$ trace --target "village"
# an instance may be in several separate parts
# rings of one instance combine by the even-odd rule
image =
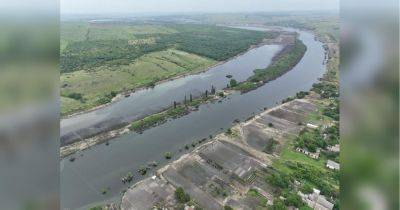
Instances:
[[[121,209],[259,209],[283,205],[290,209],[304,208],[323,210],[332,210],[337,200],[338,180],[330,180],[322,185],[317,178],[310,178],[299,173],[299,168],[312,171],[318,174],[335,174],[340,168],[337,161],[340,150],[338,142],[332,140],[332,129],[336,127],[335,121],[320,115],[321,103],[310,96],[305,99],[297,99],[290,101],[257,115],[245,122],[238,123],[227,131],[216,136],[186,155],[160,169],[152,176],[130,187],[122,197]],[[321,147],[313,148],[312,142],[307,141],[304,147],[300,142],[304,135],[319,132],[322,140],[329,143]]]

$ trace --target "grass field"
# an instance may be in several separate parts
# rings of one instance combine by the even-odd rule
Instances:
[[[78,111],[83,110],[102,104],[101,99],[112,91],[119,92],[132,89],[139,87],[148,85],[160,80],[187,73],[193,73],[198,72],[216,63],[214,60],[177,50],[169,49],[164,51],[156,52],[145,55],[137,59],[128,65],[116,66],[100,66],[91,71],[82,70],[61,74],[61,96],[67,96],[72,93],[79,93],[83,95],[84,100],[77,100],[65,97],[61,97],[61,110],[63,115]]]
[[[180,75],[199,72],[216,63],[234,56],[246,50],[252,45],[259,43],[265,38],[273,38],[278,34],[271,32],[260,32],[209,25],[161,23],[130,22],[120,21],[104,22],[82,21],[61,22],[60,39],[61,96],[61,114],[65,115],[84,110],[109,102],[117,93],[145,86],[151,86],[158,81]]]

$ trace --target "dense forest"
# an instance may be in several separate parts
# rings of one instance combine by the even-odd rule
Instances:
[[[252,45],[257,44],[265,38],[272,38],[278,35],[273,32],[266,32],[252,31],[225,27],[206,25],[182,24],[166,24],[167,27],[176,32],[172,33],[135,34],[133,39],[124,38],[120,36],[115,39],[110,39],[108,34],[104,40],[96,33],[96,39],[90,39],[90,33],[94,33],[89,26],[86,39],[70,42],[61,52],[60,60],[61,72],[69,72],[83,69],[90,70],[91,68],[103,65],[124,65],[143,55],[152,52],[164,50],[168,48],[174,48],[203,56],[219,61],[224,60],[246,50]],[[111,25],[103,27],[114,27]],[[120,34],[116,30],[115,34]]]

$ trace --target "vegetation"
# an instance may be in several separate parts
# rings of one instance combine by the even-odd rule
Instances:
[[[174,118],[174,119],[185,115],[189,113],[190,107],[196,107],[205,102],[213,98],[211,97],[213,96],[208,96],[206,97],[201,97],[194,99],[193,98],[191,102],[186,100],[186,104],[179,104],[175,102],[174,101],[174,106],[173,106],[162,112],[150,115],[140,120],[135,121],[131,123],[130,128],[130,130],[132,130],[136,132],[142,132],[147,129],[164,123],[170,118]]]
[[[164,155],[165,158],[167,159],[171,159],[172,157],[172,153],[170,152],[166,152]]]
[[[188,110],[183,106],[178,106],[175,108],[170,108],[166,111],[148,116],[140,120],[136,121],[135,121],[131,124],[130,129],[135,131],[137,132],[141,132],[148,128],[164,123],[168,118],[176,118],[180,116],[184,115],[188,113]]]
[[[258,206],[265,207],[266,207],[268,200],[255,189],[250,189],[247,194],[248,194],[248,196],[256,198],[258,201]]]
[[[339,104],[338,100],[334,100],[333,102],[328,105],[328,107],[324,108],[323,111],[323,115],[327,116],[337,121],[339,121]]]
[[[309,151],[312,152],[316,152],[316,149],[319,148],[326,148],[327,144],[322,135],[321,134],[320,130],[318,129],[308,130],[310,129],[305,129],[301,131],[299,136],[296,138],[295,143],[296,141],[296,146],[301,148],[305,148]]]
[[[273,205],[268,208],[270,210],[286,210],[287,208],[282,200],[278,198],[277,198],[273,200]]]
[[[106,23],[62,22],[60,39],[61,45],[60,59],[61,75],[61,111],[62,115],[89,109],[96,106],[110,102],[112,98],[109,94],[113,91],[117,93],[131,90],[140,87],[153,87],[158,81],[179,75],[198,72],[205,69],[219,61],[225,60],[246,50],[252,45],[258,43],[264,38],[274,38],[277,34],[273,32],[262,32],[245,30],[226,27],[188,24],[161,24],[124,23],[118,22]],[[73,95],[77,93],[82,95]]]
[[[232,87],[236,87],[238,83],[235,79],[231,79],[229,83],[229,86]]]
[[[264,69],[258,69],[254,70],[254,75],[249,78],[244,82],[233,88],[242,92],[247,92],[256,88],[264,83],[275,79],[282,75],[291,69],[300,61],[304,54],[306,50],[306,46],[300,40],[296,39],[295,43],[292,45],[288,45],[284,51],[274,59],[271,65]]]
[[[311,194],[313,191],[313,189],[311,185],[307,183],[303,185],[300,189],[300,191],[304,193],[305,194]]]
[[[185,192],[182,187],[178,187],[177,189],[176,187],[175,193],[175,197],[179,203],[186,203],[190,201],[190,197],[189,194],[185,193]]]
[[[338,88],[335,84],[329,83],[314,83],[313,86],[312,90],[321,95],[322,98],[338,98],[339,96],[339,92]]]
[[[89,210],[103,210],[103,207],[101,206],[97,206],[89,208]]]
[[[147,54],[133,61],[127,65],[103,66],[96,67],[89,71],[87,69],[61,74],[61,104],[62,114],[68,114],[76,111],[89,109],[89,108],[110,102],[113,97],[119,92],[129,91],[136,88],[143,87],[153,87],[158,81],[179,75],[198,72],[205,69],[209,66],[216,63],[216,61],[178,50],[168,49],[168,50],[157,52]],[[72,93],[80,93],[84,99],[84,102],[67,96]]]
[[[144,166],[141,166],[138,170],[138,171],[141,175],[145,175],[147,172],[148,168]]]
[[[231,207],[226,205],[224,206],[224,210],[235,210]]]
[[[244,30],[224,27],[188,24],[166,24],[162,26],[156,26],[164,29],[168,29],[170,33],[150,33],[143,30],[143,34],[137,34],[131,35],[132,28],[146,28],[144,24],[118,23],[102,24],[93,24],[76,23],[82,25],[83,29],[76,32],[81,33],[86,30],[85,38],[81,37],[74,40],[62,41],[67,44],[62,46],[60,63],[62,72],[69,72],[84,68],[90,68],[103,65],[125,65],[135,59],[152,52],[161,51],[173,47],[180,50],[207,57],[216,60],[224,60],[233,56],[247,49],[252,45],[259,42],[264,38],[277,36],[273,33]],[[61,30],[61,39],[66,38],[66,33],[73,36],[74,31],[69,31],[67,27],[65,30]],[[118,35],[113,39],[114,34]],[[71,30],[76,29],[72,27]]]
[[[286,206],[293,206],[298,208],[304,206],[305,204],[302,200],[300,196],[297,194],[293,193],[289,193],[285,196],[286,198],[286,200],[284,202]]]

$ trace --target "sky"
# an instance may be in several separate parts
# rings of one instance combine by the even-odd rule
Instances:
[[[61,14],[105,14],[126,13],[130,14],[141,13],[160,13],[207,12],[211,13],[226,12],[243,12],[296,11],[323,10],[339,10],[339,0],[60,0],[60,10]]]

